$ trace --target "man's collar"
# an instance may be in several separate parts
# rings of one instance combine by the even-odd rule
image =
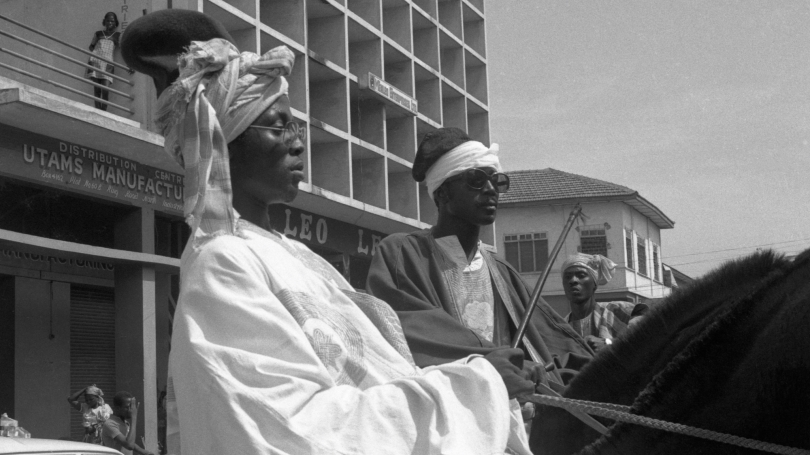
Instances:
[[[457,267],[462,268],[466,268],[472,264],[468,263],[467,256],[459,241],[457,236],[453,235],[449,235],[439,238],[434,238],[434,239],[440,248]],[[476,252],[473,259],[473,263],[477,260],[481,259],[481,251],[484,245],[479,239]]]

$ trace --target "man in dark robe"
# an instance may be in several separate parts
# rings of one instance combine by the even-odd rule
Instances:
[[[499,194],[508,190],[509,178],[502,171],[497,155],[497,145],[487,147],[456,128],[443,128],[427,134],[419,146],[411,173],[417,182],[424,181],[438,208],[438,221],[432,229],[390,235],[380,243],[372,261],[367,283],[367,291],[391,305],[400,318],[405,335],[417,365],[421,367],[445,363],[473,354],[484,354],[509,346],[528,305],[531,293],[517,271],[479,241],[481,227],[495,222]],[[526,358],[524,369],[535,371],[552,362],[557,366],[548,377],[551,382],[563,384],[569,377],[564,370],[577,370],[592,357],[593,351],[568,323],[547,304],[539,302],[521,344]]]

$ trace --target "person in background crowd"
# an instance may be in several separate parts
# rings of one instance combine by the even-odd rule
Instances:
[[[565,318],[577,332],[585,338],[587,343],[597,352],[612,343],[613,339],[625,332],[630,325],[637,321],[639,317],[646,313],[648,306],[642,303],[636,304],[624,301],[596,302],[595,292],[599,285],[608,284],[616,265],[604,256],[579,253],[568,257],[561,267],[561,272],[565,294],[569,302],[571,312]]]
[[[135,443],[135,439],[137,424],[139,406],[136,399],[128,392],[124,391],[120,391],[114,396],[113,403],[113,415],[104,422],[102,431],[103,443],[104,446],[113,448],[121,452],[125,455],[132,455],[134,452],[141,455],[154,455],[153,453]]]
[[[153,63],[161,61],[150,46],[161,45],[172,55],[187,47],[179,58],[178,79],[159,96],[157,123],[165,139],[165,148],[185,169],[185,214],[192,233],[181,260],[181,293],[174,321],[168,383],[168,449],[172,454],[363,453],[411,454],[422,453],[530,453],[516,401],[508,399],[533,391],[533,385],[521,372],[522,352],[508,349],[424,370],[415,367],[395,314],[383,301],[355,291],[329,263],[303,245],[272,229],[268,205],[293,201],[304,178],[302,154],[307,130],[292,117],[285,76],[291,72],[296,55],[283,45],[260,55],[239,51],[225,38],[200,41],[182,42],[174,33],[183,16],[202,17],[172,10],[141,17],[130,25],[122,40],[124,57],[132,68],[158,73]],[[172,67],[156,75],[156,85],[171,78]]]
[[[509,178],[501,170],[497,143],[489,147],[472,139],[459,128],[441,128],[427,134],[419,145],[412,170],[414,179],[425,184],[438,209],[438,220],[432,229],[390,235],[381,242],[373,258],[367,282],[368,292],[391,305],[401,320],[405,335],[417,365],[423,367],[451,362],[472,354],[487,354],[510,344],[530,299],[530,291],[517,272],[480,241],[481,228],[495,222],[499,195],[509,190]],[[593,353],[581,337],[548,305],[540,301],[522,343],[525,354],[524,368],[535,378],[539,376],[536,371],[557,358],[560,365],[576,370],[590,359]],[[562,375],[555,369],[548,378],[560,387],[573,372]]]
[[[115,48],[119,46],[120,32],[116,31],[119,25],[117,15],[113,12],[106,13],[102,22],[104,29],[95,32],[89,46],[89,50],[99,57],[109,60],[113,60],[113,55]],[[105,71],[108,73],[114,73],[114,65],[95,57],[91,57],[88,63],[98,69],[96,70],[87,69],[85,77],[98,84],[109,87],[112,83],[113,79],[99,70]],[[109,100],[109,91],[99,87],[94,87],[94,95],[98,98],[105,100]],[[108,105],[100,101],[96,100],[94,103],[96,108],[102,110],[106,111]]]
[[[83,425],[85,432],[82,441],[102,445],[101,430],[101,425],[112,415],[113,411],[110,406],[104,403],[102,390],[94,384],[83,389],[77,391],[67,398],[71,406],[82,413],[83,421]],[[79,399],[83,394],[85,398],[85,402],[81,403]]]
[[[166,398],[167,393],[166,390],[161,390],[158,399],[158,409],[157,413],[158,417],[158,436],[159,450],[161,455],[166,455],[166,439],[167,421]]]

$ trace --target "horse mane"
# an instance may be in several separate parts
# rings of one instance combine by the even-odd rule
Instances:
[[[666,401],[673,408],[670,383],[678,383],[695,362],[689,359],[713,359],[719,370],[727,369],[722,354],[705,355],[716,346],[729,347],[724,340],[740,321],[747,321],[746,315],[771,299],[770,295],[785,279],[787,273],[808,262],[809,254],[805,254],[793,263],[770,250],[727,263],[693,283],[677,290],[655,307],[637,324],[609,348],[599,353],[573,380],[564,395],[573,398],[633,406],[633,412],[648,415]],[[532,446],[541,446],[545,453],[573,453],[600,435],[559,409],[542,407],[543,423],[532,435]],[[609,435],[587,449],[584,453],[601,453],[613,444],[618,434],[639,430],[633,426],[617,424],[612,426]],[[684,415],[669,416],[676,420]],[[712,369],[710,363],[703,368]]]
[[[633,405],[634,411],[651,417],[791,447],[810,448],[810,415],[807,411],[810,401],[807,380],[810,375],[810,255],[807,251],[793,262],[773,270],[753,292],[726,308],[646,387]],[[717,454],[741,452],[740,448],[619,423],[613,426],[610,433],[582,452],[587,454],[622,453],[674,453],[699,452]]]

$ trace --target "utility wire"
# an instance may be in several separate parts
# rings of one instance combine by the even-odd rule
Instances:
[[[810,237],[807,238],[787,241],[786,241],[763,244],[750,246],[718,250],[709,251],[697,253],[692,253],[679,255],[667,256],[667,258],[672,258],[690,256],[709,254],[713,253],[731,251],[740,250],[770,246],[784,244],[789,243],[793,243],[806,241],[810,241]]]
[[[682,263],[668,264],[666,265],[677,266],[681,266],[702,263],[720,261],[725,261],[730,260],[744,256],[742,255],[738,255],[734,256],[719,258],[708,259],[696,261]]]
[[[730,256],[726,256],[718,258],[713,258],[694,261],[682,263],[671,263],[667,262],[666,265],[674,266],[678,266],[717,261],[722,261],[729,260],[741,257],[750,253],[743,253]],[[791,251],[777,251],[777,252],[789,255],[790,254],[797,254],[804,250],[802,248],[798,251],[793,252]]]

